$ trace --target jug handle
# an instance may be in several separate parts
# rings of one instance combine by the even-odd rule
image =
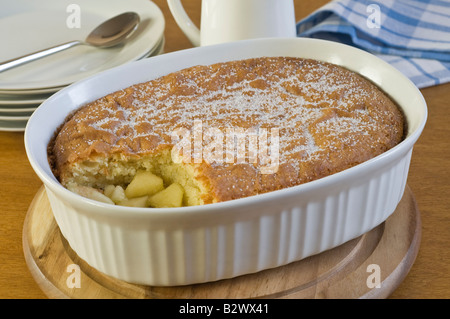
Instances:
[[[176,22],[181,29],[190,41],[194,46],[200,46],[200,31],[195,24],[194,24],[185,11],[181,2],[181,0],[167,0],[168,5],[171,12]]]

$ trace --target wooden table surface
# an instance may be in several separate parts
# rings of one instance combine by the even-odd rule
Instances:
[[[404,299],[421,298],[450,298],[450,292],[450,124],[450,83],[421,89],[428,105],[429,117],[424,131],[414,148],[408,180],[408,184],[415,195],[422,218],[422,241],[416,261],[408,275],[391,297]],[[22,247],[22,227],[29,205],[42,184],[30,166],[24,148],[24,134],[20,132],[0,132],[0,294],[0,298],[6,299],[17,298],[46,298],[33,279],[25,262]],[[165,53],[192,47],[190,43],[175,23],[165,0],[154,0],[163,12],[166,20],[165,39]],[[296,19],[299,20],[328,1],[322,0],[295,0]],[[200,16],[200,0],[184,0],[185,7],[195,23],[199,26]]]

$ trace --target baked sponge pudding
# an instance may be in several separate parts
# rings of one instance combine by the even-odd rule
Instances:
[[[231,200],[282,189],[318,179],[362,163],[392,148],[404,138],[405,122],[402,112],[392,100],[368,80],[353,72],[336,65],[309,59],[282,57],[262,57],[187,68],[110,94],[83,106],[68,117],[55,134],[49,145],[48,156],[54,174],[65,187],[84,196],[113,204],[143,207],[173,207],[199,205]]]

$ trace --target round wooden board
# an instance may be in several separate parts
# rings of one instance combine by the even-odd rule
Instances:
[[[196,285],[169,287],[155,287],[132,284],[110,277],[92,268],[75,253],[61,234],[52,213],[44,188],[43,186],[36,195],[28,210],[23,229],[23,246],[26,262],[35,280],[46,295],[50,298],[81,298],[85,299],[118,298],[182,299],[231,298],[229,299],[261,298],[387,298],[403,280],[413,265],[420,246],[421,228],[420,214],[411,190],[407,186],[403,197],[396,210],[386,221],[367,233],[342,245],[314,256],[284,266],[234,278]],[[76,274],[79,288],[70,283]],[[79,272],[73,271],[72,265],[78,265]]]

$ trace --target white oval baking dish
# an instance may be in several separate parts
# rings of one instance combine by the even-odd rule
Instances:
[[[184,285],[218,280],[237,276],[287,264],[332,248],[363,234],[383,222],[395,209],[404,192],[413,147],[424,127],[427,115],[426,104],[420,92],[405,76],[389,65],[371,54],[345,45],[320,40],[295,38],[291,39],[258,39],[191,49],[149,58],[112,69],[76,83],[58,92],[43,103],[32,115],[25,130],[25,144],[30,163],[45,186],[57,224],[73,250],[91,266],[108,275],[133,283],[158,286]],[[291,188],[251,197],[220,203],[194,207],[155,209],[131,208],[102,204],[79,196],[62,187],[52,173],[47,160],[47,145],[54,132],[70,112],[82,105],[110,93],[137,83],[146,81],[189,66],[254,57],[259,56],[290,56],[310,58],[331,62],[355,71],[370,79],[394,99],[402,107],[408,122],[408,131],[406,139],[389,151],[360,165],[325,178]]]

